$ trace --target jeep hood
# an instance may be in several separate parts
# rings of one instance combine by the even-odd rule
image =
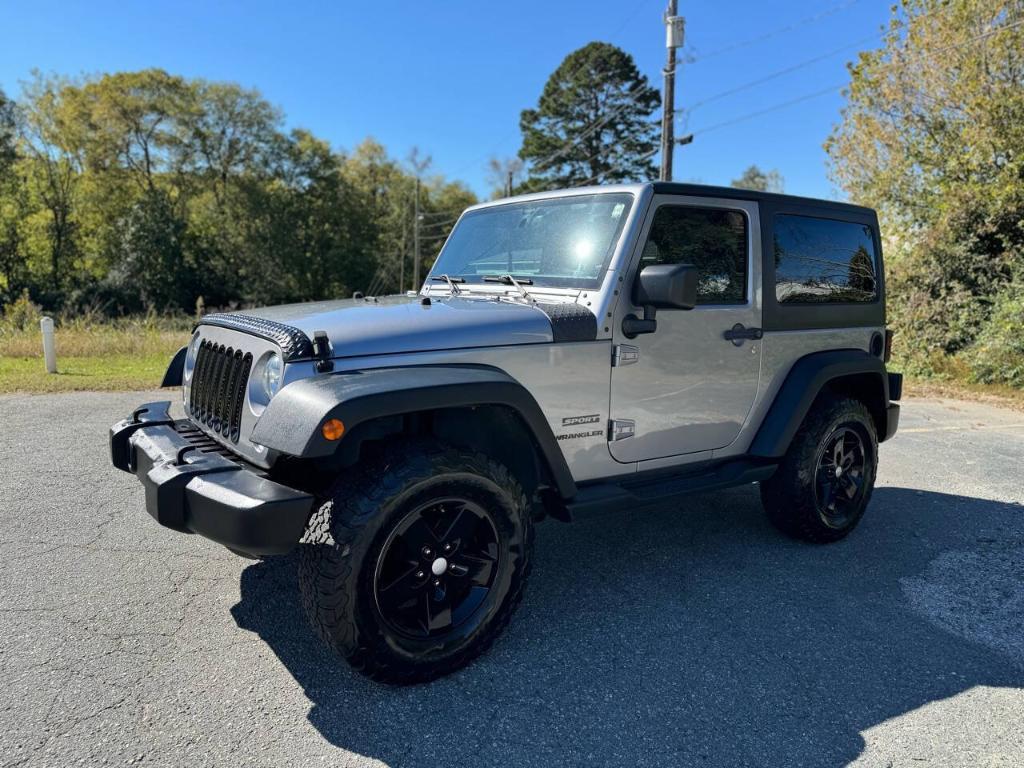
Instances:
[[[317,331],[324,331],[330,339],[332,358],[465,348],[591,340],[596,337],[596,319],[590,311],[574,302],[531,304],[482,298],[432,298],[430,304],[424,304],[420,298],[397,296],[368,301],[352,299],[284,305],[234,313],[207,316],[200,323],[230,327],[264,336],[281,338],[296,337],[295,330],[311,341]]]

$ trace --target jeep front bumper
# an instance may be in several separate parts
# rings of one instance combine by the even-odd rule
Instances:
[[[141,406],[128,418],[114,425],[110,431],[111,458],[115,467],[136,475],[144,486],[146,509],[160,524],[178,531],[199,534],[242,554],[258,556],[286,553],[294,547],[302,535],[314,502],[311,495],[274,482],[254,468],[225,456],[187,420],[173,420],[169,414],[170,402],[156,402]]]

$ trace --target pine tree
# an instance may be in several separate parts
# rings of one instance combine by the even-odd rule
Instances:
[[[530,191],[595,183],[611,183],[652,178],[657,174],[652,158],[658,148],[659,124],[651,115],[660,107],[660,94],[638,70],[632,56],[609,43],[592,42],[567,56],[547,81],[536,109],[524,109],[519,120],[524,140],[518,156],[530,164],[528,179],[519,191]]]

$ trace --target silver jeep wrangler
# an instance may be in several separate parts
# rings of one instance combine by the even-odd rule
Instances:
[[[885,326],[883,267],[876,213],[847,204],[668,182],[568,190],[496,201],[464,211],[418,295],[299,304],[204,317],[168,369],[164,386],[180,385],[186,419],[172,419],[169,402],[147,403],[110,430],[112,462],[143,482],[147,510],[162,526],[205,536],[245,556],[260,557],[298,550],[300,596],[315,631],[359,671],[383,682],[425,681],[457,669],[485,650],[509,621],[528,579],[534,523],[547,516],[566,521],[596,509],[682,504],[697,492],[757,482],[769,519],[785,533],[813,542],[836,542],[857,526],[873,491],[880,443],[896,432],[902,376],[886,372],[891,336]]]

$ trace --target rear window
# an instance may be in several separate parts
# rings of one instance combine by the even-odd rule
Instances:
[[[871,227],[851,222],[806,216],[779,214],[774,220],[775,293],[779,304],[864,303],[876,301],[878,295],[875,241]]]

